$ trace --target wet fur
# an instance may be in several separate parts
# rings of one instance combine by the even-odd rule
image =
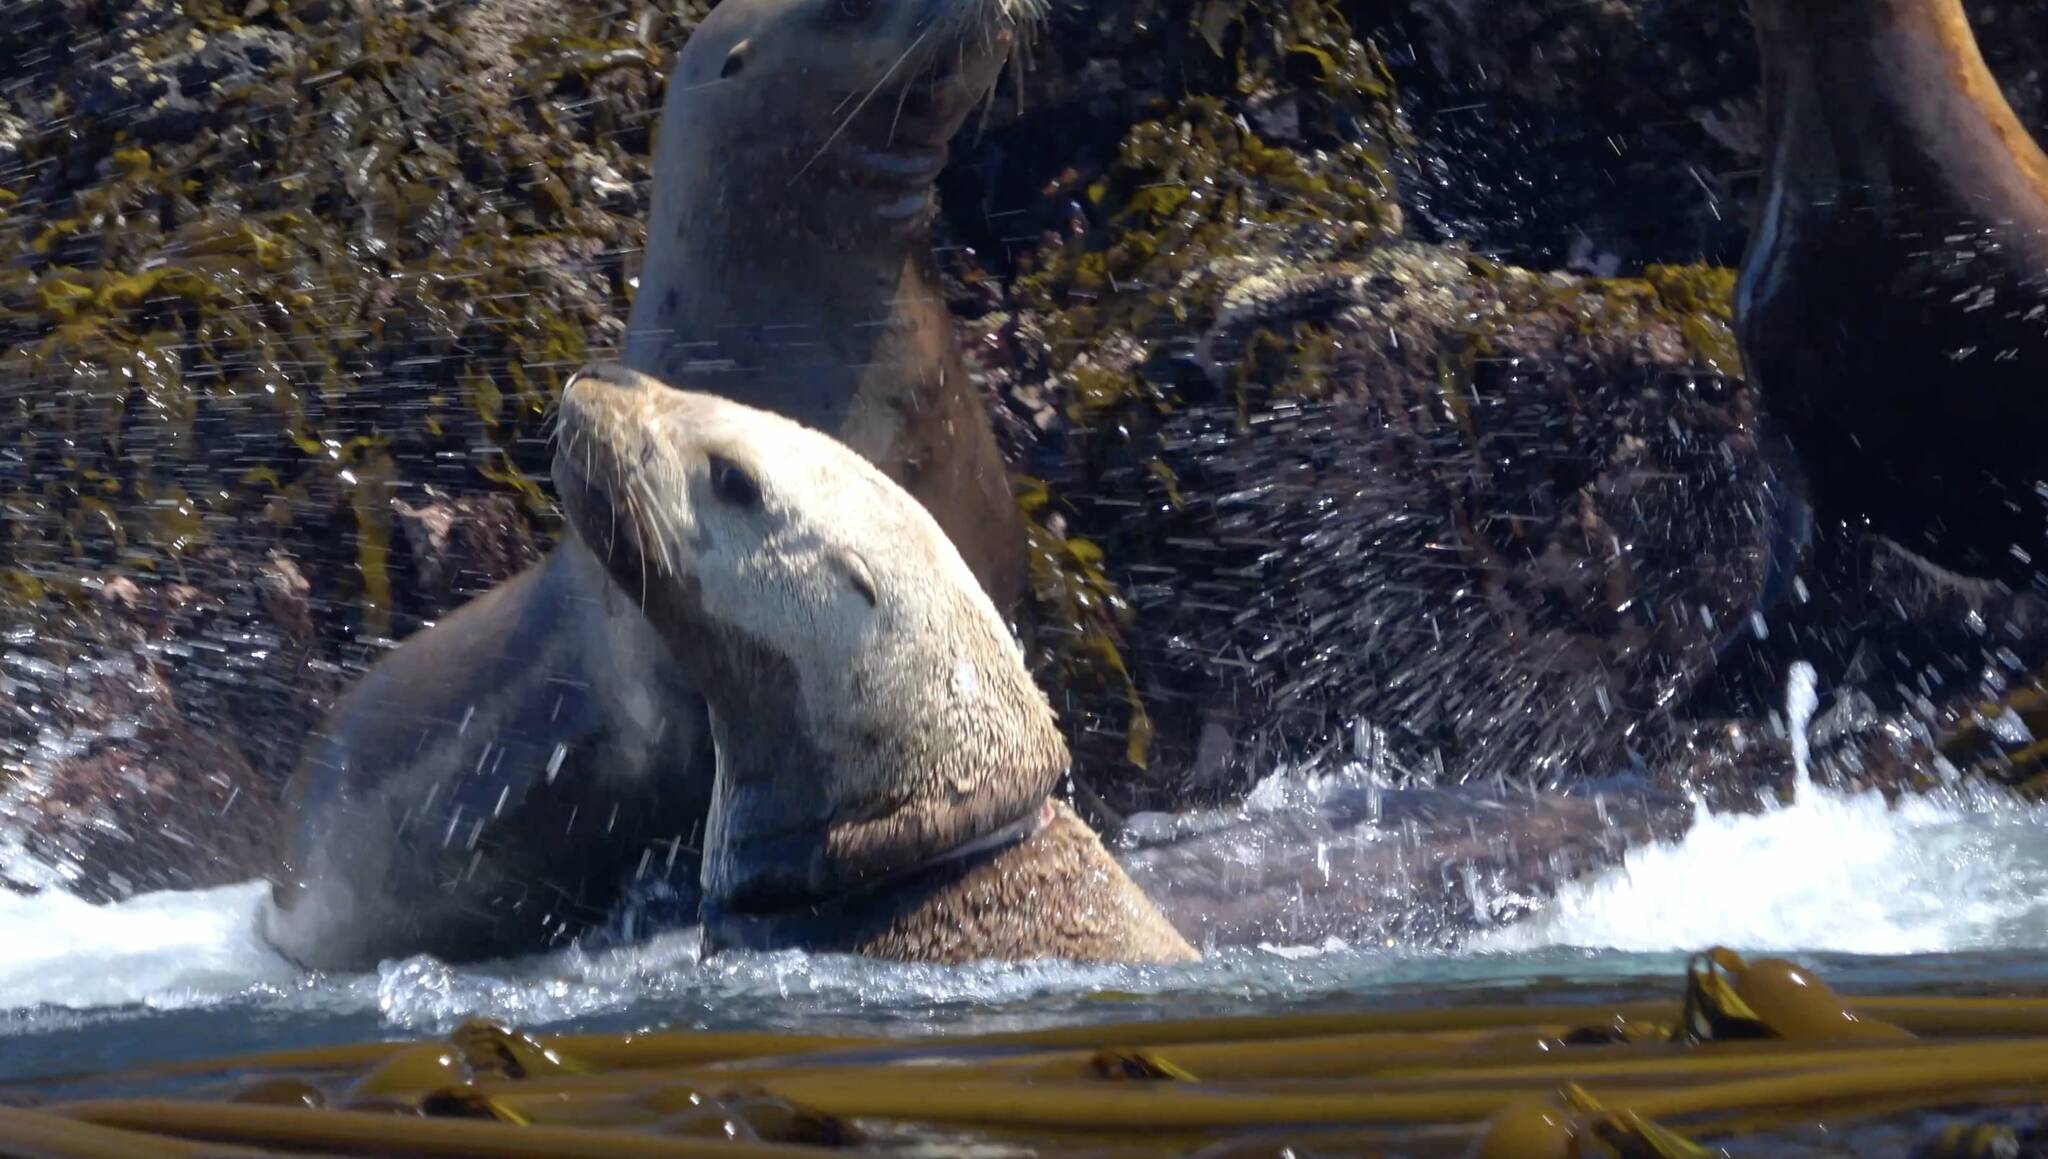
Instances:
[[[632,369],[785,415],[832,434],[881,468],[931,511],[1000,609],[1015,614],[1027,579],[1022,525],[982,398],[966,373],[931,252],[932,187],[953,136],[991,93],[1039,7],[1019,0],[878,0],[864,17],[847,16],[837,0],[725,0],[695,29],[672,74],[657,141],[649,236],[622,359]]]
[[[1011,608],[1024,590],[1023,532],[981,399],[965,375],[932,265],[926,213],[879,225],[870,212],[880,180],[897,196],[931,187],[947,139],[994,84],[1009,53],[997,33],[1027,34],[1037,8],[1014,0],[878,0],[873,12],[932,11],[942,18],[909,34],[885,20],[856,37],[830,22],[841,0],[725,0],[695,31],[678,63],[659,131],[651,235],[628,342],[629,358],[694,384],[831,429],[914,491],[964,547],[992,596]],[[540,950],[576,937],[604,919],[634,875],[652,871],[688,897],[698,874],[697,849],[713,777],[704,703],[634,605],[572,536],[539,564],[409,640],[366,672],[308,740],[290,785],[284,854],[258,925],[273,946],[305,967],[355,970],[424,951],[455,963]],[[843,161],[868,142],[929,149],[931,174],[850,176]],[[750,38],[756,50],[744,86],[717,75],[735,39]],[[949,71],[963,86],[952,95],[931,86]],[[909,116],[923,99],[935,115]]]
[[[618,586],[635,597],[709,702],[719,770],[706,835],[704,885],[711,910],[753,918],[803,912],[916,872],[971,841],[1033,817],[1067,767],[1066,745],[1007,628],[948,539],[925,511],[869,463],[818,431],[714,396],[678,391],[618,367],[588,370],[563,397],[555,482],[576,533],[606,559]],[[843,948],[928,961],[992,956],[1176,961],[1193,953],[1072,814],[1061,811],[1051,825],[1006,850],[962,862],[963,879],[918,881],[913,890],[877,889],[874,929],[810,949]],[[759,503],[743,507],[721,498],[713,481],[715,456],[750,475]],[[1007,918],[990,906],[1029,906]],[[706,942],[719,941],[715,915]]]
[[[677,777],[676,771],[712,767],[705,709],[628,600],[614,591],[599,563],[577,544],[566,544],[542,563],[470,602],[371,668],[343,695],[308,742],[288,790],[284,861],[257,921],[264,940],[304,968],[365,971],[381,961],[426,952],[453,963],[513,955],[567,942],[606,920],[625,882],[646,868],[691,895],[710,777]]]

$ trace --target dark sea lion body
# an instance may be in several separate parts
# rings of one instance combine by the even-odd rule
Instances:
[[[426,952],[454,962],[513,955],[572,939],[606,918],[628,881],[653,872],[691,890],[710,785],[710,748],[702,703],[624,597],[580,544],[565,543],[540,564],[465,605],[367,672],[339,701],[308,745],[291,788],[290,862],[260,918],[261,935],[286,956],[313,969],[364,969],[386,959]]]
[[[593,367],[564,393],[554,479],[572,527],[641,606],[706,697],[718,763],[703,862],[705,946],[835,950],[930,962],[1051,957],[1088,960],[1183,961],[1195,954],[1079,818],[1047,799],[1069,764],[1064,739],[1004,622],[956,548],[925,509],[863,458],[816,430],[712,395],[676,390],[619,367]]]
[[[669,383],[722,395],[828,432],[880,467],[929,509],[1002,611],[1014,615],[1027,577],[1022,523],[983,400],[966,373],[931,252],[932,187],[965,116],[989,95],[1029,6],[1020,0],[726,0],[693,33],[670,79],[657,147],[649,238],[623,354],[625,365]]]
[[[1801,457],[1819,517],[1877,532],[1946,569],[2025,585],[2048,563],[2048,508],[2039,487],[2048,479],[2048,159],[2017,121],[1980,56],[1958,0],[1756,0],[1753,7],[1764,67],[1767,150],[1760,206],[1736,293],[1737,327],[1747,368],[1764,393],[1767,413]]]
[[[831,430],[907,484],[962,544],[985,588],[1009,610],[1024,589],[1023,534],[985,411],[966,377],[931,267],[930,192],[952,134],[999,76],[1016,28],[1007,0],[726,0],[696,30],[677,63],[659,132],[650,239],[627,343],[631,362]],[[542,563],[402,644],[353,686],[307,746],[290,789],[291,831],[260,930],[277,949],[308,968],[357,969],[416,952],[462,961],[540,950],[578,936],[605,918],[634,880],[656,875],[691,909],[713,769],[702,696],[580,542],[567,536]],[[748,65],[741,76],[718,76],[742,40]]]

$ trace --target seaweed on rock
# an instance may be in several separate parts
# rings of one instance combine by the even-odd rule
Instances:
[[[1067,533],[1100,545],[1103,570],[1128,601],[1121,640],[1168,757],[1161,776],[1118,783],[1114,807],[1165,807],[1230,792],[1286,761],[1348,756],[1359,726],[1389,737],[1414,775],[1551,785],[1630,767],[1726,635],[1745,629],[1780,554],[1778,511],[1785,497],[1754,430],[1754,398],[1735,374],[1724,305],[1691,296],[1726,284],[1725,271],[1659,270],[1646,279],[1596,280],[1530,273],[1450,250],[1404,242],[1377,244],[1350,260],[1213,263],[1213,308],[1188,321],[1200,338],[1176,360],[1134,331],[1110,328],[1052,372],[1048,394],[1071,400],[1071,478],[1060,490]],[[1076,712],[1113,740],[1116,711],[1111,700]],[[1108,356],[1121,388],[1104,401]]]
[[[242,800],[276,788],[332,683],[382,647],[535,557],[534,535],[550,532],[540,422],[565,375],[619,338],[641,236],[650,134],[668,50],[657,30],[686,28],[693,6],[593,3],[558,12],[523,6],[348,5],[309,0],[230,6],[141,0],[10,5],[6,31],[35,46],[0,67],[0,299],[0,497],[9,513],[4,571],[13,717],[0,758],[41,800],[133,795],[124,824],[64,826],[52,854],[120,870],[129,886],[200,883],[267,869],[255,848],[195,859],[153,821],[206,766],[249,765]],[[206,638],[199,660],[164,660],[195,645],[184,626],[141,629],[132,609],[176,600],[250,605],[246,628]],[[278,623],[253,594],[265,569],[286,568],[303,586],[304,623]],[[141,731],[108,716],[104,665],[148,675]],[[207,736],[236,754],[186,758],[170,734]],[[484,490],[522,501],[477,512],[445,498]],[[420,513],[458,514],[463,528],[419,535]],[[121,794],[78,787],[123,768]],[[248,703],[208,708],[219,688]]]
[[[975,325],[997,393],[1035,411],[1022,452],[1042,480],[1041,576],[1055,577],[1080,543],[1080,600],[1044,634],[1086,770],[1112,812],[1224,797],[1281,762],[1348,752],[1355,724],[1386,731],[1417,773],[1547,784],[1628,766],[1639,736],[1711,660],[1715,645],[1756,607],[1771,562],[1781,494],[1763,457],[1730,332],[1727,270],[1660,265],[1631,280],[1534,274],[1455,248],[1405,242],[1398,174],[1413,147],[1384,64],[1329,5],[1191,5],[1182,36],[1212,50],[1228,81],[1151,108],[1097,175],[1071,183],[1086,217],[1021,260],[1006,304]],[[1143,759],[1147,774],[1107,776],[1119,759]]]

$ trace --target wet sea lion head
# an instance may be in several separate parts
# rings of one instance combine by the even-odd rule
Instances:
[[[757,199],[795,190],[803,198],[825,197],[824,213],[845,196],[863,197],[870,218],[918,221],[928,212],[929,186],[946,163],[948,142],[975,108],[990,98],[1015,46],[1037,20],[1043,0],[723,0],[692,33],[675,67],[662,129],[664,150],[687,151],[698,163],[721,171],[725,188]]]
[[[709,903],[735,912],[783,910],[887,880],[1037,818],[1068,758],[1063,739],[1008,630],[949,540],[917,501],[838,441],[789,419],[612,366],[598,366],[572,379],[559,408],[554,478],[570,525],[610,570],[621,598],[635,599],[707,698],[718,748],[717,782],[705,836],[704,883]]]

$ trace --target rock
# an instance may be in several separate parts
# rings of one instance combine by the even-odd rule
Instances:
[[[1689,823],[1692,805],[1675,794],[1634,787],[1627,791],[1492,795],[1418,787],[1389,789],[1330,776],[1274,807],[1260,802],[1216,815],[1184,818],[1168,833],[1129,840],[1117,855],[1133,878],[1198,946],[1321,946],[1331,938],[1356,947],[1380,945],[1455,950],[1477,931],[1509,925],[1575,877],[1618,864],[1627,848],[1680,835]]]
[[[417,508],[395,499],[392,506],[403,521],[404,536],[412,554],[415,575],[414,598],[442,614],[538,562],[541,553],[512,496],[493,494],[450,497],[429,491],[427,501]]]
[[[187,581],[159,582],[114,575],[99,585],[93,604],[72,615],[74,658],[62,667],[47,665],[13,691],[42,701],[40,742],[23,753],[13,795],[24,822],[18,839],[30,854],[73,875],[73,888],[88,898],[105,901],[143,890],[218,885],[264,874],[273,866],[279,792],[295,758],[298,742],[323,709],[335,681],[311,662],[317,645],[303,578],[290,558],[275,553],[258,571],[216,550],[192,562]]]
[[[1191,357],[1207,384],[1156,380],[1157,348],[1119,333],[1076,353],[1049,389],[1069,399],[1105,375],[1118,375],[1162,414],[1106,452],[1080,432],[1063,500],[1066,534],[1102,546],[1104,572],[1131,607],[1120,626],[1124,656],[1152,713],[1174,797],[1109,795],[1123,809],[1240,790],[1282,761],[1310,760],[1343,748],[1357,720],[1385,729],[1413,760],[1433,762],[1446,779],[1561,784],[1639,766],[1670,707],[1746,622],[1793,547],[1773,513],[1790,499],[1754,435],[1754,396],[1712,362],[1726,355],[1726,324],[1687,305],[1690,271],[1663,271],[1656,281],[1596,281],[1499,267],[1455,250],[1396,243],[1342,263],[1239,266]],[[1204,727],[1233,735],[1226,776],[1190,785],[1191,744]],[[1118,709],[1108,696],[1086,720],[1115,737]]]
[[[91,896],[263,872],[264,810],[334,688],[385,646],[529,560],[552,527],[539,426],[560,379],[619,339],[641,227],[649,131],[668,50],[686,26],[648,5],[236,5],[30,0],[0,10],[0,35],[34,48],[0,62],[0,379],[16,385],[0,412],[0,482],[10,533],[0,584],[10,711],[0,732],[0,778],[23,800],[31,845],[79,863]]]

